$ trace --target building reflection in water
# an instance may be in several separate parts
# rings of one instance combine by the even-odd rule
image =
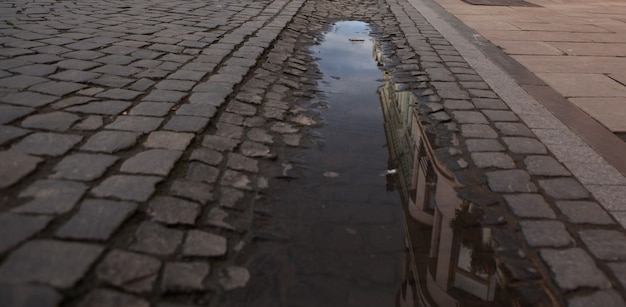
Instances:
[[[496,295],[497,290],[496,266],[491,250],[491,228],[482,226],[482,214],[478,207],[459,198],[455,190],[459,185],[452,173],[438,159],[434,152],[433,142],[425,131],[426,124],[419,121],[419,98],[403,84],[394,83],[391,75],[386,72],[385,79],[386,83],[379,90],[385,121],[385,127],[390,155],[389,167],[398,170],[393,178],[398,181],[395,185],[399,188],[405,204],[407,239],[407,266],[404,285],[398,296],[398,306],[501,306],[511,304]],[[382,54],[376,50],[374,56],[381,62]]]

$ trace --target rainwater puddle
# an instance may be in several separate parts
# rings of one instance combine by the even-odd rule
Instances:
[[[375,307],[394,306],[403,281],[406,251],[401,200],[389,177],[384,175],[388,168],[388,153],[384,128],[384,120],[378,93],[383,75],[374,59],[374,40],[370,38],[368,24],[361,22],[337,22],[321,44],[313,47],[312,51],[324,76],[318,87],[322,92],[311,103],[320,110],[325,125],[315,129],[321,136],[317,147],[309,149],[296,159],[297,178],[280,182],[277,190],[268,192],[272,198],[267,219],[262,227],[267,233],[256,234],[268,240],[257,243],[249,261],[252,277],[247,287],[232,295],[240,301],[232,306],[344,306]]]

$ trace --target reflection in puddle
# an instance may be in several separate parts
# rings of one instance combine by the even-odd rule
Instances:
[[[478,207],[458,197],[455,190],[458,185],[454,177],[436,157],[432,142],[425,129],[426,124],[419,121],[418,112],[419,99],[412,92],[402,90],[405,86],[393,83],[392,77],[386,74],[386,85],[379,90],[385,118],[385,130],[387,135],[391,159],[394,165],[399,171],[399,186],[406,209],[407,241],[410,245],[406,277],[399,299],[401,306],[506,306],[510,304],[497,287],[496,265],[493,255],[491,229],[483,226],[483,214]]]

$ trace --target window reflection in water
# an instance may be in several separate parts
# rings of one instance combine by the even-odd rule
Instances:
[[[459,186],[452,173],[436,157],[432,142],[425,131],[426,124],[419,121],[419,98],[406,85],[393,82],[393,76],[386,72],[385,79],[386,83],[379,90],[385,121],[385,130],[390,154],[389,167],[397,169],[398,188],[405,204],[408,253],[405,281],[398,297],[398,306],[498,306],[509,305],[505,298],[499,297],[495,260],[492,254],[490,227],[483,227],[482,213],[477,206],[462,200],[456,194],[455,187]],[[381,63],[385,60],[380,51],[375,50],[374,56]]]

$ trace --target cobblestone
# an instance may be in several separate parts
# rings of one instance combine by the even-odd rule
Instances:
[[[610,283],[603,272],[598,269],[594,263],[592,258],[580,248],[573,248],[562,250],[544,249],[540,251],[541,256],[555,275],[555,279],[557,283],[562,289],[569,290],[573,290],[582,287],[600,288],[602,289],[610,287]]]
[[[129,202],[120,202],[105,200],[87,200],[82,203],[78,212],[56,232],[57,237],[77,239],[102,240],[106,240],[110,238],[113,233],[127,218],[133,214],[136,209],[137,205]]]
[[[120,287],[128,291],[138,293],[151,291],[154,284],[157,278],[161,264],[157,259],[147,256],[121,250],[113,250],[108,254],[96,269],[96,273],[99,279],[115,286]]]
[[[102,247],[92,244],[64,242],[47,240],[37,240],[33,241],[29,241],[9,256],[0,267],[0,283],[18,284],[30,282],[39,283],[61,288],[71,287],[82,277],[89,267],[103,251]]]
[[[83,181],[89,181],[100,178],[108,168],[118,160],[118,157],[110,155],[98,154],[87,154],[80,153],[72,155],[66,157],[56,165],[54,169],[55,173],[51,175],[51,178],[58,178]]]
[[[87,186],[81,183],[71,181],[59,180],[39,180],[29,186],[19,194],[19,198],[31,198],[33,199],[21,206],[13,209],[14,212],[48,214],[58,214],[70,211],[87,190]]]
[[[112,197],[124,200],[138,201],[142,202],[148,200],[155,190],[155,185],[163,179],[159,177],[148,176],[118,175],[114,175],[107,178],[99,185],[91,190],[92,194],[98,197]]]
[[[159,149],[151,149],[149,150],[143,151],[126,160],[120,167],[120,171],[133,174],[144,174],[165,176],[169,174],[176,163],[182,155],[182,151]]]
[[[183,231],[168,228],[151,222],[143,222],[135,234],[135,243],[131,247],[132,250],[159,255],[170,255],[174,253],[183,238]]]
[[[67,152],[83,139],[78,135],[61,134],[42,132],[40,133],[34,133],[27,136],[14,146],[13,149],[29,154],[38,155],[45,155],[54,157],[63,155]]]
[[[12,151],[2,151],[0,154],[0,188],[6,188],[16,183],[36,169],[38,164],[43,163],[43,159]]]
[[[200,213],[200,207],[198,204],[174,197],[164,196],[156,198],[150,202],[150,214],[154,220],[167,224],[179,224],[194,225],[196,220]]]
[[[185,292],[201,290],[207,288],[202,283],[204,279],[209,273],[210,267],[208,263],[204,262],[192,262],[188,263],[178,262],[171,262],[165,264],[161,289],[167,292]]]

